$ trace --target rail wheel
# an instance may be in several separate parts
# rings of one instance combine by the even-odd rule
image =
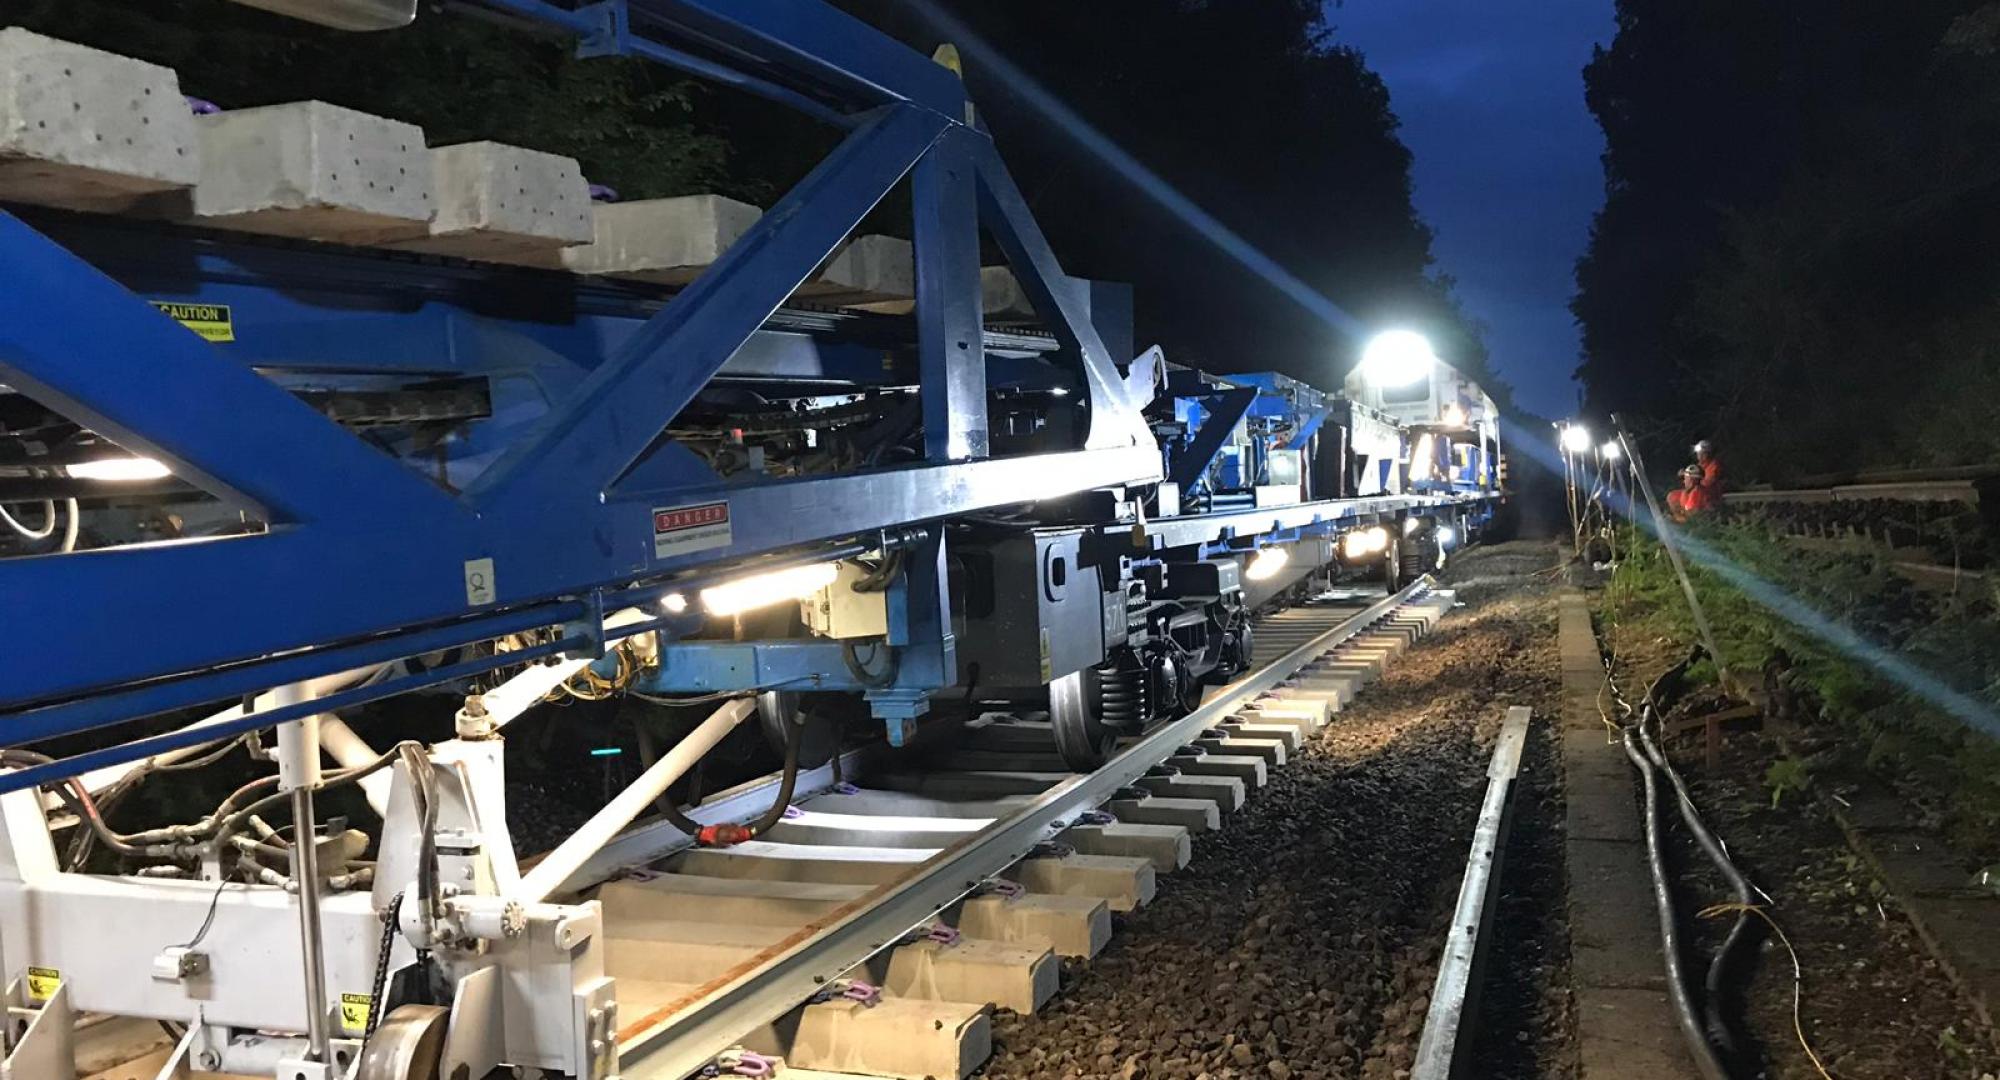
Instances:
[[[390,1011],[369,1038],[354,1074],[354,1080],[438,1080],[447,1030],[449,1010],[441,1006],[421,1005],[401,1005]]]
[[[1104,722],[1100,713],[1099,674],[1093,669],[1086,669],[1057,678],[1049,684],[1050,716],[1057,752],[1067,766],[1082,771],[1095,769],[1107,760],[1116,742],[1117,732]]]

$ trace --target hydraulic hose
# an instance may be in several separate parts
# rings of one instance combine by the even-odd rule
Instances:
[[[728,825],[704,826],[687,816],[664,791],[654,801],[654,806],[669,823],[704,846],[725,846],[761,837],[783,819],[795,792],[804,723],[798,718],[787,718],[785,722],[785,748],[779,788],[772,803],[760,817],[748,826]],[[639,724],[638,728],[641,762],[649,769],[657,762],[657,746],[650,730]]]
[[[668,823],[689,836],[695,836],[702,827],[682,811],[677,802],[664,790],[654,801],[654,807]],[[650,769],[658,760],[658,745],[652,730],[645,723],[634,723],[642,768]]]
[[[798,768],[798,760],[804,725],[801,717],[794,716],[785,718],[786,737],[783,765],[779,789],[772,803],[761,817],[751,824],[749,838],[754,839],[762,836],[783,819],[795,791]]]
[[[1622,749],[1641,774],[1644,793],[1644,822],[1649,862],[1671,1003],[1676,1019],[1697,1069],[1706,1080],[1732,1080],[1722,1064],[1689,995],[1687,975],[1682,963],[1677,911],[1670,887],[1659,823],[1658,804],[1658,786],[1654,767],[1636,747],[1633,727],[1625,727],[1622,732]]]
[[[1659,746],[1644,718],[1650,715],[1657,725],[1659,718],[1651,694],[1637,732],[1647,758],[1673,785],[1681,818],[1709,860],[1728,881],[1737,903],[1744,906],[1721,947],[1712,957],[1705,983],[1704,1015],[1710,1036],[1732,1059],[1740,1046],[1734,1027],[1728,1022],[1723,1000],[1732,992],[1731,977],[1744,950],[1754,946],[1765,923],[1752,917],[1748,910],[1766,899],[1733,862],[1723,842],[1706,826],[1681,775]],[[1697,646],[1688,659],[1668,673],[1676,677],[1706,651]]]
[[[753,701],[740,697],[722,705],[636,780],[523,876],[514,897],[524,903],[539,903],[557,890],[576,871],[725,736],[756,709]]]

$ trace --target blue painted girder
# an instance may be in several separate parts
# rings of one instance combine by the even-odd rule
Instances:
[[[342,669],[364,644],[370,656],[481,640],[566,606],[599,607],[591,593],[653,581],[702,565],[1083,490],[1158,479],[1160,465],[1126,381],[1089,320],[1077,283],[1064,276],[987,137],[962,124],[964,91],[952,74],[816,0],[651,0],[635,6],[635,28],[667,26],[676,42],[764,80],[843,104],[854,127],[844,143],[702,277],[621,342],[459,497],[345,432],[236,359],[221,355],[99,272],[17,220],[0,213],[0,286],[35,318],[0,327],[0,379],[270,523],[268,534],[0,561],[0,591],[11,612],[43,612],[40,632],[10,643],[0,696],[0,743],[77,729],[112,715],[143,716],[252,683],[241,665],[262,664],[274,683]],[[953,361],[966,319],[967,191],[1082,375],[1092,410],[1084,450],[982,461],[975,423],[960,423],[930,449],[935,465],[727,488],[660,432],[889,189],[942,145],[936,172],[924,167],[916,241],[927,282],[919,316],[926,408],[934,415],[972,397],[978,364]],[[652,549],[655,509],[720,498],[729,500],[734,540],[712,551],[661,556]],[[943,673],[952,659],[940,574],[924,574],[908,631],[921,664]],[[122,687],[93,708],[34,713],[50,725],[28,724],[21,706]]]

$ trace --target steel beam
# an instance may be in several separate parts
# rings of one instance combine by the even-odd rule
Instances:
[[[980,329],[982,320],[974,143],[981,137],[969,129],[956,126],[945,133],[935,148],[917,165],[912,177],[915,230],[918,339],[927,459],[941,461],[986,457],[989,449],[986,365]]]
[[[1153,443],[1140,413],[1146,402],[1133,402],[1120,368],[1133,358],[1111,356],[1090,319],[1081,282],[1064,275],[1029,206],[989,140],[978,144],[977,158],[981,220],[1001,247],[1030,302],[1069,351],[1079,359],[1091,406],[1089,431],[1084,444],[1087,449]]]
[[[452,511],[449,497],[413,472],[362,443],[265,378],[239,364],[13,216],[0,210],[0,281],[6,281],[9,302],[41,316],[0,322],[0,381],[136,454],[152,456],[211,493],[284,522],[399,515],[438,516]]]
[[[513,508],[587,505],[631,469],[675,416],[928,150],[946,125],[940,117],[909,107],[888,107],[852,134],[691,285],[644,325],[465,492],[475,505]]]
[[[1178,485],[1184,493],[1191,493],[1195,484],[1206,472],[1259,395],[1259,391],[1253,388],[1228,388],[1209,398],[1204,421],[1194,436],[1175,458],[1168,479]]]

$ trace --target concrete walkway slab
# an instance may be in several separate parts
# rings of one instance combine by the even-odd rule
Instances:
[[[1571,931],[1571,973],[1583,1080],[1696,1080],[1698,1074],[1674,1020],[1665,984],[1664,965],[1630,766],[1621,746],[1609,738],[1595,702],[1604,674],[1584,593],[1571,589],[1559,601],[1559,651],[1562,668],[1562,747],[1568,827],[1565,840]]]

